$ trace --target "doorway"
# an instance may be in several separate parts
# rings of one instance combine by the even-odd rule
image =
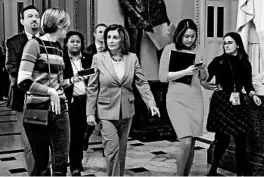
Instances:
[[[228,32],[236,30],[236,20],[237,16],[238,0],[201,0],[201,4],[200,10],[206,13],[201,12],[201,22],[202,26],[200,30],[201,36],[201,42],[202,46],[206,52],[205,55],[206,56],[205,61],[208,64],[217,56],[221,55],[223,51],[222,44],[223,36]],[[211,91],[203,89],[204,105],[204,117],[205,115],[204,124],[204,132],[206,132],[205,128],[206,126],[209,109],[210,98],[213,92]]]

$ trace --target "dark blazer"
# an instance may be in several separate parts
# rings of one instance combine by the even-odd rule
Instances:
[[[123,11],[123,13],[125,17],[125,26],[131,28],[141,28],[145,29],[148,26],[154,27],[161,24],[165,22],[169,24],[170,22],[167,15],[166,10],[166,6],[163,0],[119,0],[120,5]]]
[[[93,55],[97,53],[97,51],[95,43],[92,43],[92,44],[88,46],[85,50],[85,53],[89,54],[92,58],[93,56]]]
[[[73,77],[73,70],[71,62],[69,57],[68,52],[64,52],[64,53],[63,57],[65,66],[64,75],[64,79],[68,79],[72,77]],[[85,53],[83,54],[82,55],[82,60],[81,58],[82,67],[85,69],[90,68],[92,63],[92,58],[89,54]],[[64,92],[65,92],[67,99],[69,102],[70,103],[72,98],[73,90],[74,89],[73,84],[66,88],[65,88]],[[88,79],[84,82],[86,82],[86,86],[88,82]]]
[[[17,84],[17,80],[18,72],[24,47],[28,40],[28,39],[25,33],[20,33],[6,40],[6,62],[5,66],[9,74],[10,82],[10,86],[8,98],[8,106],[12,109],[18,111],[22,111],[23,109],[25,92],[21,91],[18,87]]]
[[[5,58],[3,53],[1,49],[1,45],[0,47],[0,69],[3,69],[5,66]]]

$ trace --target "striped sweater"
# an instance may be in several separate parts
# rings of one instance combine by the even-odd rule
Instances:
[[[63,60],[63,52],[59,43],[57,42],[51,42],[43,40],[37,38],[31,40],[27,42],[26,46],[24,48],[21,62],[18,75],[18,85],[22,90],[26,91],[29,96],[27,96],[27,102],[41,102],[49,100],[48,92],[48,88],[51,87],[56,89],[60,98],[62,99],[66,99],[62,86],[66,84],[63,80],[64,61]],[[51,74],[50,76],[51,86],[49,80],[49,70],[47,56],[49,59]],[[46,54],[45,46],[48,52]]]

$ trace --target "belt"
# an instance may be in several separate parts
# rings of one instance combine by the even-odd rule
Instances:
[[[82,100],[87,98],[87,95],[80,95],[78,96],[73,96],[73,100],[75,101]]]

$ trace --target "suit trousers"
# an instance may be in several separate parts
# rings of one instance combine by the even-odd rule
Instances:
[[[107,172],[108,176],[124,176],[125,164],[125,160],[127,148],[127,143],[128,137],[132,122],[132,118],[126,118],[128,119],[112,120],[108,120],[102,119],[100,120],[101,126],[102,144],[103,143],[105,157],[106,159],[107,168]]]
[[[61,100],[61,114],[57,115],[50,113],[48,121],[48,126],[39,125],[24,123],[24,128],[31,146],[35,163],[31,176],[47,176],[49,173],[48,169],[49,161],[49,146],[51,150],[52,172],[52,176],[66,176],[67,170],[68,159],[69,151],[69,135],[70,131],[68,109],[65,101]]]
[[[83,140],[87,125],[86,118],[86,96],[81,96],[76,98],[79,98],[77,99],[73,98],[73,102],[69,104],[69,108],[70,128],[70,149],[69,154],[70,166],[70,170],[72,171],[76,169],[78,169],[82,171],[83,147]]]
[[[20,126],[22,142],[24,149],[24,155],[27,169],[29,177],[30,176],[32,176],[32,172],[34,165],[34,160],[32,150],[30,146],[30,144],[28,140],[27,136],[25,132],[25,130],[23,126],[23,112],[16,111],[16,114],[19,126]]]

